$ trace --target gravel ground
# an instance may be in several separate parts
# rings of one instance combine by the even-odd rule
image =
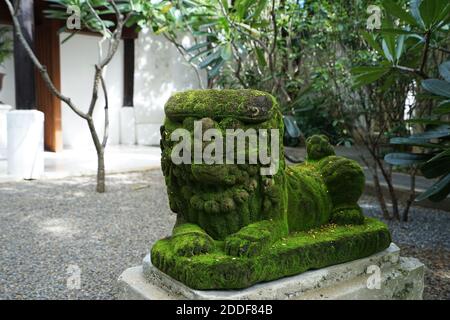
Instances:
[[[401,249],[401,256],[411,256],[419,259],[426,266],[425,279],[424,299],[441,300],[450,300],[450,238],[449,234],[450,226],[450,212],[418,207],[412,207],[410,213],[410,218],[408,223],[402,223],[395,221],[387,221],[383,219],[378,205],[373,197],[364,196],[360,202],[366,215],[378,218],[388,224],[393,240]]]
[[[175,221],[175,215],[169,211],[162,175],[159,170],[141,173],[110,175],[108,179],[108,193],[96,195],[93,177],[70,178],[70,180],[40,181],[0,184],[0,275],[0,299],[113,299],[116,293],[115,283],[119,275],[128,267],[140,265],[151,243],[168,234]],[[81,290],[68,290],[66,285],[69,276],[67,272],[70,265],[77,265],[81,271]]]
[[[169,234],[176,217],[168,208],[163,178],[159,170],[145,172],[110,175],[108,179],[108,191],[105,195],[93,192],[95,186],[93,177],[81,177],[68,180],[37,181],[0,184],[0,299],[113,299],[117,293],[115,284],[118,277],[127,267],[139,265],[153,242]],[[448,236],[450,225],[450,213],[426,209],[412,208],[411,222],[406,225],[389,222],[395,242],[409,255],[419,258],[429,267],[426,278],[425,299],[449,299],[450,286],[449,263],[450,242]],[[81,289],[67,289],[67,282],[70,277],[68,270],[74,264],[81,271]],[[364,198],[361,203],[368,215],[379,216],[373,198]]]

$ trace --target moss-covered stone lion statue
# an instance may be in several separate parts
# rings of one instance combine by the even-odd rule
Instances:
[[[283,156],[282,135],[280,133],[278,170],[272,175],[260,175],[260,169],[264,164],[174,164],[171,157],[175,142],[170,138],[175,129],[183,128],[193,134],[195,121],[201,121],[203,128],[216,128],[225,134],[227,129],[278,129],[283,133],[283,120],[278,104],[270,94],[253,90],[193,90],[172,95],[165,107],[166,119],[161,129],[162,169],[164,173],[171,210],[177,214],[177,220],[171,236],[156,242],[151,251],[152,265],[179,281],[194,289],[242,289],[259,282],[268,281],[369,256],[388,247],[391,241],[390,234],[385,225],[377,220],[364,217],[357,202],[362,194],[365,182],[363,171],[357,162],[336,155],[327,138],[319,134],[307,139],[307,160],[300,165],[286,166]]]

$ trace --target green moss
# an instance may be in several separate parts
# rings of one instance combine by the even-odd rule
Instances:
[[[179,120],[192,116],[201,118],[206,117],[217,119],[221,119],[229,117],[251,123],[267,121],[273,117],[273,105],[277,103],[270,94],[255,90],[212,90],[191,90],[174,94],[168,101],[165,106],[165,112],[168,117],[172,119]]]
[[[339,225],[359,225],[364,223],[364,216],[360,207],[356,206],[357,207],[340,207],[336,208],[333,212],[331,221]]]
[[[321,173],[327,187],[334,206],[335,207],[356,204],[363,192],[365,184],[365,178],[364,173],[360,165],[356,161],[336,156],[331,156],[323,159],[318,162],[318,169]]]
[[[167,116],[161,131],[162,166],[171,210],[177,213],[177,222],[171,237],[157,242],[152,250],[152,260],[155,266],[173,277],[194,288],[201,289],[232,289],[243,288],[258,282],[272,280],[306,271],[367,256],[383,249],[389,245],[390,236],[385,226],[374,220],[366,220],[357,204],[364,185],[363,171],[355,161],[334,156],[334,151],[327,138],[321,135],[310,137],[307,141],[308,160],[303,164],[286,168],[283,155],[282,133],[279,138],[279,171],[272,176],[260,176],[261,163],[253,164],[187,164],[175,165],[171,160],[171,152],[175,143],[170,140],[171,133],[180,128],[188,129],[193,142],[194,121],[201,120],[204,128],[215,128],[224,133],[229,129],[255,130],[264,129],[284,129],[282,114],[275,99],[269,94],[252,90],[196,90],[175,94],[165,106]],[[247,155],[252,150],[239,148],[235,142],[234,151]],[[269,155],[273,152],[270,146],[266,150]]]
[[[268,249],[277,240],[288,234],[288,230],[287,225],[278,221],[268,221],[266,220],[251,224],[243,228],[236,233],[226,238],[224,248],[226,253],[231,256],[250,257],[250,256],[254,257],[260,255]]]
[[[288,219],[290,232],[307,230],[325,224],[330,220],[332,205],[327,188],[322,179],[319,173],[314,166],[304,164],[292,167],[286,169],[287,182],[288,208]]]
[[[329,139],[324,135],[315,135],[306,139],[307,157],[308,160],[319,160],[325,157],[335,155],[334,149],[329,142]]]
[[[223,243],[216,243],[215,249],[208,253],[191,257],[179,256],[174,250],[173,239],[164,239],[157,242],[151,250],[152,262],[156,267],[178,280],[195,289],[205,290],[212,289],[236,289],[245,288],[256,283],[293,275],[312,269],[316,269],[365,257],[387,248],[391,241],[389,232],[384,224],[376,220],[367,218],[362,225],[350,226],[327,225],[305,232],[294,233],[277,241],[267,250],[255,257],[236,257],[228,255],[224,252]]]

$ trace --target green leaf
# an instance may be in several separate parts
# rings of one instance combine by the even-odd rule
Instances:
[[[208,73],[208,78],[213,78],[218,75],[221,69],[225,62],[226,61],[222,59],[217,63],[216,63]]]
[[[383,51],[385,55],[385,56],[389,61],[394,62],[394,60],[396,49],[396,36],[392,34],[384,34],[383,36],[382,45]],[[387,15],[384,21],[383,22],[383,29],[392,29],[394,28],[394,24],[391,16]]]
[[[428,79],[423,81],[422,82],[422,87],[426,90],[432,93],[440,96],[444,96],[448,98],[450,98],[450,83],[447,82],[442,80],[434,79]]]
[[[205,47],[209,45],[210,43],[206,41],[206,42],[199,43],[190,47],[187,49],[185,50],[188,52],[192,52]]]
[[[358,87],[372,83],[376,81],[382,77],[388,72],[389,72],[390,68],[386,67],[374,67],[369,71],[364,73],[360,73],[355,76],[354,79],[354,87]]]
[[[221,22],[217,20],[213,21],[208,23],[202,24],[198,27],[203,30],[215,26]]]
[[[441,101],[445,100],[445,97],[439,96],[429,93],[418,93],[416,96],[417,99],[420,100],[432,100]]]
[[[440,103],[437,108],[436,107],[433,111],[434,114],[445,114],[450,113],[450,100],[445,100]]]
[[[259,0],[254,13],[252,17],[252,19],[256,20],[259,19],[260,16],[262,12],[267,6],[267,4],[268,0]]]
[[[242,20],[244,17],[249,8],[252,3],[252,1],[246,0],[235,0],[234,5],[234,6],[236,9],[236,11],[238,19]]]
[[[227,43],[222,47],[221,54],[221,58],[226,61],[231,60],[232,56],[232,48],[231,43]]]
[[[261,32],[258,29],[254,28],[253,28],[247,24],[243,23],[236,22],[235,24],[249,32],[252,36],[260,38],[259,37],[261,36]]]
[[[406,37],[405,35],[400,35],[397,40],[396,47],[396,61],[398,62],[400,59],[402,55],[404,47],[404,45]]]
[[[424,200],[428,198],[432,198],[429,200],[436,201],[440,201],[445,199],[449,193],[450,191],[450,174],[448,174],[442,178],[426,191],[423,193],[418,197],[417,197],[416,201],[420,201]]]
[[[400,137],[398,138],[393,138],[390,140],[390,144],[399,145],[407,145],[418,146],[426,148],[435,148],[440,146],[437,144],[427,143],[427,139],[412,139],[409,137],[402,138]]]
[[[441,76],[448,82],[450,83],[450,61],[449,61],[442,63],[439,67],[439,71]]]
[[[410,119],[405,122],[418,124],[437,125],[446,125],[450,124],[450,121],[446,121],[435,119]]]
[[[432,26],[436,17],[436,10],[437,6],[436,1],[443,1],[441,0],[426,0],[422,1],[419,7],[420,13],[421,16],[425,25],[428,29]]]
[[[381,30],[380,31],[381,34],[399,35],[413,35],[417,34],[415,32],[403,29],[395,29],[397,28],[391,29],[386,28]]]
[[[434,139],[438,139],[450,136],[450,126],[448,125],[444,125],[438,127],[434,129],[429,130],[425,132],[416,134],[409,137],[409,138],[414,139],[423,139],[427,140]]]
[[[229,8],[228,4],[228,0],[220,0],[226,12],[228,12]]]
[[[391,62],[394,62],[394,58],[393,54],[395,51],[395,46],[388,45],[388,40],[387,42],[384,38],[382,41],[382,47],[385,58]],[[386,36],[393,37],[389,35],[388,35]]]
[[[388,163],[392,165],[403,166],[408,166],[422,163],[427,160],[431,157],[425,154],[401,153],[390,153],[385,156],[384,160]]]
[[[298,113],[310,111],[316,108],[315,107],[312,103],[311,105],[306,106],[294,109],[296,113]]]
[[[255,50],[258,63],[259,64],[261,68],[263,68],[267,66],[267,63],[265,57],[264,52],[261,48],[257,47],[256,46]]]
[[[443,156],[443,157],[432,159],[423,164],[420,169],[423,175],[428,179],[433,179],[447,174],[450,173],[450,156]]]
[[[220,58],[221,52],[222,51],[218,50],[217,51],[209,55],[199,64],[199,68],[202,69],[203,69],[209,66],[215,62],[216,60]]]
[[[371,73],[381,71],[386,71],[387,69],[386,67],[382,66],[361,66],[359,67],[355,67],[351,69],[351,73],[355,75],[359,75],[367,73]]]
[[[285,128],[285,133],[291,138],[298,138],[301,136],[301,132],[294,117],[290,116],[285,116],[283,117]]]
[[[204,55],[207,54],[208,54],[213,51],[213,48],[210,48],[208,49],[197,53],[189,59],[189,62],[192,62]]]
[[[168,12],[174,5],[174,4],[169,2],[165,4],[164,5],[161,9],[161,12],[164,14]]]
[[[450,157],[450,149],[447,149],[442,152],[438,154],[428,161],[433,161],[439,159],[443,157]]]
[[[421,3],[424,0],[411,0],[410,3],[410,8],[411,14],[414,18],[415,19],[417,24],[421,27],[424,28],[425,25],[421,16],[419,8]]]
[[[449,6],[449,2],[445,0],[424,0],[420,5],[420,12],[425,25],[428,30],[433,30],[437,27],[441,26],[446,23],[443,21],[447,18],[450,11]]]
[[[382,49],[376,40],[376,37],[373,35],[365,31],[363,33],[362,31],[362,36],[367,43],[375,50],[380,54],[384,53]]]
[[[392,15],[398,18],[402,21],[407,23],[408,24],[420,27],[415,18],[412,16],[398,4],[391,0],[386,0],[382,3],[387,12]]]
[[[450,23],[450,3],[448,3],[441,11],[441,13],[437,20],[438,27],[443,27],[449,23]]]
[[[433,195],[429,197],[429,200],[433,202],[439,202],[446,199],[448,195],[450,192],[450,184],[445,185],[440,191]]]

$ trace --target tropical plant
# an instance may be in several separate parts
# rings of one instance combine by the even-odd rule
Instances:
[[[365,40],[379,53],[383,56],[384,60],[379,64],[355,70],[356,85],[371,83],[394,71],[410,73],[420,78],[428,78],[427,71],[430,51],[438,51],[449,54],[450,50],[441,45],[448,44],[450,16],[450,5],[449,1],[433,0],[411,0],[407,10],[402,6],[391,0],[382,1],[386,12],[382,30],[377,34],[365,34]]]
[[[297,18],[299,5],[297,1],[287,0],[237,0],[232,2],[220,0],[181,0],[172,2],[164,1],[154,2],[144,1],[134,8],[139,12],[129,22],[136,23],[141,27],[150,26],[156,34],[161,34],[172,42],[188,63],[196,70],[201,87],[236,88],[249,88],[258,89],[270,92],[277,96],[284,106],[286,101],[291,101],[292,97],[286,89],[284,78],[290,73],[285,70],[287,66],[291,66],[291,76],[294,76],[297,58],[287,59],[288,54],[292,53],[291,49],[280,50],[282,41],[292,42],[292,37],[298,29],[288,32],[287,25]],[[292,115],[285,111],[286,115],[284,119],[287,127],[294,130],[286,130],[287,140],[294,141],[299,137],[299,131]],[[194,44],[188,47],[183,46],[179,34],[189,34],[194,40]],[[201,82],[200,71],[206,71],[208,78],[208,82],[206,86]],[[289,47],[295,49],[295,45],[285,43],[284,48]]]
[[[407,122],[408,118],[417,117],[423,117],[434,105],[423,98],[422,89],[419,83],[437,73],[438,66],[450,52],[447,47],[449,42],[450,3],[446,1],[434,0],[412,0],[407,3],[384,0],[382,4],[385,10],[382,29],[374,33],[366,33],[362,36],[381,59],[376,61],[371,60],[369,65],[353,69],[355,84],[358,87],[374,86],[386,89],[385,92],[390,93],[393,85],[400,82],[407,83],[407,88],[403,100],[399,101],[400,118],[393,119],[398,123],[397,130],[385,130],[388,128],[382,128],[385,138],[393,142],[392,147],[398,146],[404,151],[410,151],[412,143],[404,143],[400,146],[400,141],[407,141],[401,137],[420,129],[417,125],[411,125],[414,121]],[[412,165],[409,170],[411,177],[411,193],[402,215],[403,220],[407,222],[409,209],[415,198],[415,176],[418,170],[417,165]],[[395,219],[401,219],[398,210],[398,203],[392,183],[388,181]],[[391,150],[390,155],[385,157],[385,164],[392,165],[400,164],[400,154],[393,155]],[[409,155],[409,164],[418,164],[411,159],[419,156],[423,162],[425,155]],[[384,165],[380,164],[380,168],[384,177],[390,177],[386,173],[392,171],[392,168],[383,169]],[[413,135],[423,142],[427,135],[425,132]]]
[[[450,192],[450,121],[448,121],[448,115],[450,115],[450,60],[440,65],[439,70],[443,80],[437,79],[429,79],[422,81],[422,87],[435,96],[433,97],[441,102],[434,108],[431,117],[415,119],[409,122],[430,126],[424,133],[418,133],[405,138],[394,138],[390,140],[392,144],[413,146],[418,147],[423,152],[407,153],[393,153],[386,155],[385,160],[393,165],[406,166],[418,166],[423,175],[429,179],[437,179],[436,183],[423,193],[416,198],[417,201],[428,199],[432,201],[441,201],[445,199]],[[442,120],[442,118],[447,118],[447,120]]]

